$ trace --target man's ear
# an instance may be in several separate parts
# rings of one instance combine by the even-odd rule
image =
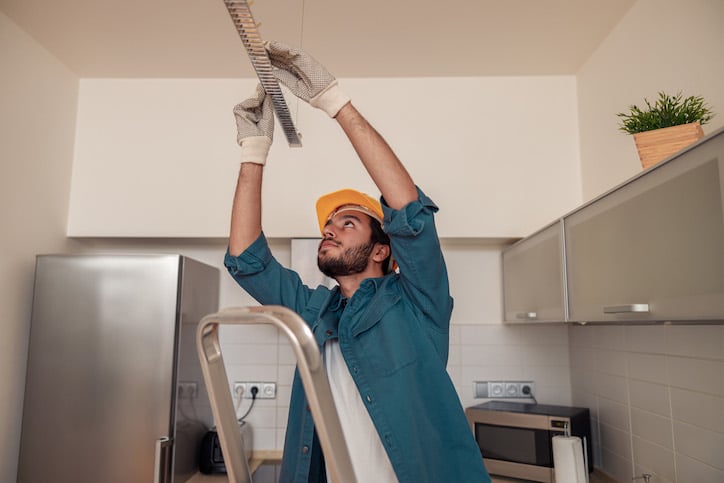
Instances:
[[[373,259],[378,262],[381,263],[387,259],[391,252],[390,246],[385,244],[377,243],[375,249],[373,252]]]

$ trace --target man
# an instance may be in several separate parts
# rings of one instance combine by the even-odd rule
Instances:
[[[278,79],[300,98],[325,111],[344,131],[382,196],[382,203],[364,194],[347,188],[321,197],[316,205],[322,238],[318,252],[318,267],[339,284],[334,289],[305,287],[296,273],[281,266],[271,254],[261,228],[261,189],[263,169],[272,140],[274,121],[270,101],[259,86],[256,95],[235,107],[242,161],[232,212],[229,248],[224,261],[234,279],[262,305],[281,304],[295,311],[309,324],[320,347],[357,480],[361,483],[490,482],[453,385],[447,373],[449,322],[453,304],[433,216],[438,208],[416,185],[389,146],[343,94],[333,76],[310,55],[275,42],[266,46]],[[325,466],[299,376],[295,373],[280,482],[326,482]],[[389,270],[396,262],[398,270]]]

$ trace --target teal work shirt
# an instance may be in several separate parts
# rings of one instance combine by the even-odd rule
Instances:
[[[453,306],[445,263],[440,247],[433,216],[438,207],[418,188],[418,198],[400,210],[390,209],[382,199],[385,231],[390,237],[392,252],[399,266],[399,273],[364,280],[346,305],[337,286],[331,290],[322,286],[312,289],[303,284],[297,273],[281,266],[272,255],[263,234],[239,257],[225,256],[225,264],[233,278],[262,305],[283,305],[295,311],[310,325],[321,351],[327,339],[338,338],[341,352],[400,483],[448,482],[465,483],[484,483],[490,480],[453,384],[446,370],[449,344],[449,324]],[[294,376],[280,479],[281,483],[325,482],[323,459],[298,371]]]

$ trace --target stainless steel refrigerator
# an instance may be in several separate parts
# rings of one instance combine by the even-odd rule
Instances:
[[[37,257],[18,475],[19,483],[59,482],[128,483],[187,481],[197,470],[200,443],[213,421],[195,346],[195,329],[202,316],[218,311],[219,270],[181,255],[42,255]]]

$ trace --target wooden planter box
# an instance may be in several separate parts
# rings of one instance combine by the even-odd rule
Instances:
[[[633,134],[634,139],[643,168],[645,169],[667,158],[683,149],[689,145],[704,137],[704,133],[700,124],[697,122]]]

